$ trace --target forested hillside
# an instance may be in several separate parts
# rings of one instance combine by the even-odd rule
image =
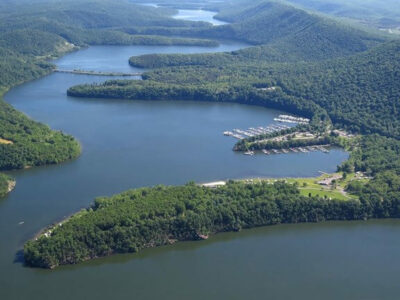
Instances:
[[[90,0],[86,1],[52,1],[46,0],[33,3],[29,1],[19,0],[10,0],[5,4],[1,3],[0,23],[0,97],[11,87],[47,74],[53,71],[53,65],[47,61],[48,58],[58,56],[74,49],[78,46],[85,46],[91,44],[112,44],[189,45],[216,46],[216,41],[183,38],[139,35],[130,35],[120,28],[126,26],[167,26],[189,27],[202,26],[209,27],[210,24],[197,23],[174,20],[170,16],[176,11],[166,8],[154,8],[135,5],[127,1]],[[80,152],[80,146],[71,136],[58,132],[53,131],[46,126],[33,121],[0,99],[0,149],[0,170],[7,170],[56,163],[77,157]]]
[[[0,139],[0,170],[6,170],[24,168],[24,167],[58,163],[78,156],[80,152],[80,145],[72,137],[61,132],[52,131],[48,126],[41,124],[30,119],[23,114],[17,111],[0,98]],[[1,97],[8,87],[30,80],[37,78],[50,72],[53,68],[48,63],[22,56],[16,55],[8,50],[0,50],[5,55],[0,58],[0,67],[3,72],[0,75],[0,97]]]
[[[174,19],[170,17],[176,11],[166,8],[156,8],[136,5],[128,1],[116,1],[104,0],[82,1],[68,0],[70,1],[54,1],[54,4],[47,2],[36,4],[12,5],[8,9],[8,14],[0,18],[0,26],[7,36],[12,38],[9,42],[16,44],[18,49],[30,46],[28,31],[33,29],[34,33],[30,35],[30,39],[44,43],[47,47],[56,44],[54,39],[62,39],[58,42],[66,42],[80,46],[98,44],[139,44],[138,38],[142,44],[146,44],[145,38],[149,39],[151,44],[157,44],[157,37],[143,37],[144,33],[137,37],[129,33],[127,28],[144,28],[160,26],[166,28],[170,27],[189,28],[198,26],[208,28],[210,24],[183,21]],[[204,45],[202,41],[191,39],[191,44]],[[160,44],[166,44],[167,36],[160,40]],[[48,38],[40,39],[40,34]],[[21,38],[17,35],[25,35],[25,38]],[[47,50],[38,45],[42,51]],[[168,42],[173,44],[173,39]],[[182,40],[177,44],[183,44]]]
[[[364,31],[356,27],[314,14],[309,12],[280,2],[263,0],[255,1],[248,1],[244,0],[227,4],[213,4],[219,12],[217,18],[233,23],[231,24],[209,28],[194,28],[189,31],[184,29],[171,28],[162,30],[152,29],[156,33],[188,35],[194,35],[203,37],[232,38],[249,42],[256,46],[230,53],[216,54],[182,55],[155,55],[140,57],[132,57],[130,62],[133,66],[151,68],[166,66],[201,65],[210,65],[219,66],[223,64],[258,62],[259,60],[271,62],[283,62],[316,61],[329,59],[351,55],[365,51],[387,40],[386,36]],[[152,32],[147,30],[134,32],[143,34]]]
[[[233,23],[224,27],[229,28],[225,33],[223,27],[217,29],[225,34],[229,34],[234,37],[258,45],[263,45],[262,51],[266,57],[271,52],[279,52],[282,57],[289,56],[287,57],[295,56],[297,60],[317,60],[347,55],[367,50],[370,47],[382,41],[381,37],[363,31],[339,22],[313,14],[309,12],[287,5],[273,1],[257,1],[253,2],[247,2],[243,5],[234,5],[230,7],[221,9],[217,17]]]
[[[381,216],[394,217],[399,215],[398,199],[389,199],[382,202],[371,199],[359,201],[340,201],[301,196],[297,187],[283,182],[252,184],[229,182],[227,186],[211,189],[190,184],[179,187],[170,187],[160,186],[129,191],[109,198],[98,198],[90,209],[81,212],[62,224],[51,229],[37,240],[27,243],[24,250],[26,263],[30,266],[52,268],[62,264],[74,264],[82,261],[115,253],[135,252],[145,248],[169,244],[179,241],[203,239],[209,235],[225,231],[236,231],[245,228],[283,223],[316,222],[327,220],[357,220]]]
[[[361,23],[379,28],[394,29],[400,27],[400,8],[398,0],[387,0],[383,1],[377,0],[355,0],[351,1],[343,0],[288,0],[288,2],[298,5],[307,9],[310,9],[327,14],[339,17],[354,19]]]
[[[294,107],[310,116],[323,109],[334,123],[360,133],[375,133],[400,138],[400,117],[399,113],[400,85],[400,41],[393,41],[355,56],[316,63],[277,64],[244,62],[227,65],[218,62],[224,62],[224,55],[216,56],[220,59],[207,66],[189,66],[160,69],[145,74],[142,81],[112,81],[93,86],[86,85],[69,88],[69,94],[73,96],[140,99],[169,99],[221,101],[228,101],[277,107],[291,111],[295,111]],[[275,91],[266,92],[259,89],[259,87],[276,86]],[[308,111],[303,107],[308,103],[314,103],[313,111]],[[208,55],[197,56],[199,61]],[[174,60],[174,56],[163,56],[166,58]],[[176,56],[178,63],[182,56]]]
[[[227,4],[223,3],[208,4],[207,8],[218,10],[218,18],[232,23],[222,26],[191,28],[192,29],[174,27],[166,28],[152,27],[139,29],[134,27],[125,30],[131,34],[162,34],[169,35],[194,36],[206,38],[226,38],[242,40],[258,46],[237,52],[243,59],[260,59],[272,61],[297,61],[301,60],[310,61],[321,60],[353,54],[364,51],[382,42],[386,39],[383,35],[364,31],[354,26],[328,18],[276,1],[261,0],[255,1],[243,0],[245,1],[232,1]],[[238,59],[233,57],[229,59]]]
[[[248,1],[240,1],[240,6],[215,4],[219,11],[219,17],[233,24],[213,27],[206,24],[174,26],[125,26],[119,30],[129,34],[156,34],[207,37],[220,37],[242,39],[258,46],[230,53],[195,55],[150,55],[131,59],[130,64],[137,66],[159,68],[143,74],[143,80],[111,80],[101,84],[75,86],[68,90],[68,95],[80,97],[152,100],[186,100],[232,102],[277,108],[311,118],[310,129],[323,132],[330,127],[343,128],[361,135],[353,139],[351,158],[338,168],[345,174],[360,171],[372,178],[365,181],[354,180],[345,188],[359,200],[340,201],[332,199],[300,195],[298,187],[284,182],[251,184],[230,182],[225,186],[212,189],[191,184],[179,187],[160,186],[129,191],[112,197],[96,199],[92,207],[49,229],[35,240],[27,243],[24,249],[25,262],[30,266],[52,268],[62,264],[71,264],[115,253],[135,252],[141,249],[187,240],[205,239],[209,234],[280,223],[313,222],[329,220],[358,220],[372,218],[400,218],[400,102],[400,41],[387,41],[383,38],[281,3],[269,1]]]

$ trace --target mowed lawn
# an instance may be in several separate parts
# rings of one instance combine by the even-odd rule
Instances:
[[[279,180],[283,180],[289,183],[293,184],[297,184],[301,194],[305,196],[309,196],[310,194],[313,196],[325,197],[329,199],[347,200],[354,199],[358,199],[357,195],[352,195],[345,192],[345,188],[351,180],[359,180],[355,178],[355,174],[347,174],[346,179],[342,179],[342,173],[334,173],[332,174],[325,174],[319,177],[307,178],[295,178],[273,179],[258,179],[261,180],[266,180],[272,182]],[[325,186],[318,183],[320,181],[330,177],[339,177],[341,178],[336,180],[336,185],[332,186]],[[251,181],[255,182],[258,180],[253,180]]]

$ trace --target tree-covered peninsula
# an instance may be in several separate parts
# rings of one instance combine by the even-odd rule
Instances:
[[[24,251],[25,260],[28,265],[36,267],[51,268],[64,264],[75,264],[86,260],[117,253],[136,252],[144,248],[159,246],[181,241],[205,239],[210,235],[220,232],[233,231],[260,226],[284,223],[315,222],[330,220],[362,220],[374,217],[397,217],[400,213],[398,199],[367,199],[343,201],[301,196],[296,186],[282,182],[271,184],[265,182],[252,184],[237,182],[229,182],[226,186],[215,188],[197,186],[193,184],[177,187],[158,186],[151,188],[143,188],[126,192],[112,197],[96,199],[92,207],[51,228],[37,239],[26,244]]]
[[[376,133],[400,139],[399,103],[400,91],[398,71],[400,67],[400,41],[391,41],[365,52],[347,57],[312,63],[265,63],[261,61],[256,64],[251,62],[225,65],[204,66],[167,67],[145,73],[142,81],[117,80],[109,81],[99,85],[83,85],[72,87],[68,90],[70,96],[101,98],[118,98],[152,100],[192,100],[226,102],[234,102],[282,109],[292,113],[301,114],[318,122],[330,120],[336,125],[364,134]]]
[[[0,86],[3,92],[15,85],[49,74],[55,68],[47,59],[87,45],[190,45],[215,46],[217,38],[229,38],[251,43],[254,47],[229,53],[196,55],[155,55],[130,58],[131,65],[158,69],[144,74],[142,81],[108,81],[104,84],[73,87],[67,92],[73,96],[154,100],[164,99],[233,102],[279,108],[311,118],[311,130],[322,131],[332,126],[363,134],[352,146],[351,159],[338,168],[345,174],[362,172],[371,177],[369,181],[352,181],[344,188],[355,197],[344,200],[301,194],[296,184],[281,181],[256,183],[228,182],[225,186],[212,188],[190,184],[178,187],[157,186],[129,191],[112,197],[96,199],[93,205],[45,232],[36,239],[27,243],[24,250],[25,261],[30,266],[52,268],[62,264],[70,264],[115,253],[135,252],[141,249],[187,240],[203,239],[212,234],[271,224],[399,217],[400,163],[399,102],[399,42],[307,11],[274,1],[242,1],[237,5],[208,4],[218,10],[218,18],[232,23],[222,26],[173,19],[174,8],[137,6],[127,1],[94,0],[58,2],[34,5],[9,1],[0,14],[0,68]],[[6,170],[61,162],[79,155],[80,145],[70,136],[33,121],[1,100],[0,105],[0,169]],[[12,179],[0,174],[0,195],[8,192],[12,186]]]
[[[191,28],[198,27],[209,28],[212,24],[175,20],[171,17],[176,11],[170,8],[155,8],[136,5],[128,1],[111,1],[105,0],[83,1],[45,1],[41,3],[30,3],[26,1],[12,1],[7,1],[7,5],[0,4],[0,70],[0,97],[9,89],[21,83],[47,75],[54,70],[54,66],[49,62],[49,58],[57,57],[74,50],[91,45],[193,45],[213,47],[219,44],[214,40],[182,37],[173,37],[151,34],[131,33],[134,27],[138,32],[151,27],[168,27]],[[0,99],[0,170],[6,170],[58,163],[75,158],[80,154],[80,144],[71,136],[51,129],[47,126],[34,121],[16,110],[4,101]]]
[[[60,263],[73,263],[94,257],[115,253],[136,251],[142,248],[165,244],[173,240],[197,239],[202,236],[219,232],[270,224],[330,220],[351,220],[358,219],[400,217],[398,207],[400,199],[400,138],[399,91],[400,45],[398,40],[381,43],[383,39],[314,15],[266,1],[261,1],[240,10],[234,7],[229,10],[222,9],[218,17],[231,21],[234,25],[218,28],[222,32],[229,29],[233,35],[246,37],[247,41],[260,44],[255,47],[229,53],[192,55],[149,55],[130,58],[130,65],[157,69],[144,73],[142,81],[116,80],[108,81],[102,84],[74,86],[68,90],[69,95],[80,97],[152,100],[185,100],[231,102],[277,108],[312,119],[308,129],[314,137],[307,141],[291,138],[297,129],[287,129],[288,140],[276,141],[271,136],[250,138],[238,143],[238,150],[254,150],[314,144],[335,144],[344,146],[351,151],[351,158],[337,169],[345,174],[364,173],[370,180],[351,180],[343,189],[357,197],[341,201],[319,197],[312,194],[302,195],[295,185],[282,182],[273,184],[264,182],[258,184],[230,183],[226,186],[212,190],[196,186],[158,189],[184,189],[205,190],[210,194],[224,192],[230,195],[226,200],[224,208],[233,209],[231,222],[221,222],[219,205],[212,206],[202,218],[192,217],[199,222],[183,227],[193,234],[181,238],[182,231],[175,235],[175,227],[169,223],[167,227],[174,230],[164,232],[158,240],[144,238],[140,230],[127,236],[135,242],[133,249],[115,247],[115,235],[111,233],[101,255],[92,245],[77,259],[64,259],[63,252],[49,253],[59,244],[64,245],[63,239],[69,238],[68,244],[78,243],[81,248],[83,238],[63,231],[64,224],[47,235],[29,243],[25,248],[28,264],[44,267],[53,267]],[[257,190],[261,194],[254,195],[247,201],[240,198],[241,207],[233,206],[238,196],[229,190],[238,188],[242,191]],[[65,224],[87,221],[93,225],[97,207],[96,203],[92,208]],[[114,204],[104,208],[104,215],[110,216],[116,227],[120,228],[116,214],[109,213],[117,206],[115,199],[128,199],[121,195],[106,199]],[[341,139],[334,134],[334,129],[344,129],[357,135],[350,141]],[[298,22],[296,27],[278,26],[290,19]],[[262,18],[272,12],[275,27],[265,25],[272,18]],[[354,35],[358,37],[347,44],[344,40]],[[257,199],[262,199],[262,208],[256,205]],[[179,212],[174,212],[172,219],[179,218]],[[260,30],[250,32],[245,30],[256,27]],[[278,35],[269,29],[278,27]],[[100,228],[89,225],[92,230]],[[132,229],[138,226],[133,222]],[[137,238],[142,241],[137,245]]]
[[[295,181],[264,180],[251,182],[245,181],[228,181],[225,186],[208,187],[190,183],[184,186],[171,187],[161,186],[131,190],[115,196],[97,198],[91,207],[80,212],[68,219],[47,229],[35,239],[25,244],[24,255],[27,264],[34,267],[51,268],[64,264],[75,264],[86,260],[118,253],[136,252],[144,248],[170,244],[179,241],[200,240],[219,232],[236,231],[246,228],[284,223],[317,222],[329,220],[363,220],[371,218],[400,218],[400,142],[394,139],[372,135],[362,137],[352,151],[350,159],[338,168],[344,174],[362,172],[373,179],[367,180],[350,179],[344,182],[344,189],[353,196],[337,200],[313,194],[304,195]]]

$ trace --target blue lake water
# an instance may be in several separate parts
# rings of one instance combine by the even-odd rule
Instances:
[[[280,226],[251,230],[236,234],[221,234],[205,242],[187,243],[156,249],[150,249],[134,255],[121,255],[49,271],[24,268],[16,255],[26,240],[43,227],[89,205],[96,196],[114,194],[130,188],[160,184],[182,184],[189,181],[205,182],[230,178],[263,177],[316,176],[320,171],[331,172],[349,155],[338,148],[327,154],[317,152],[302,154],[245,156],[231,151],[235,140],[222,135],[222,131],[270,124],[280,112],[263,108],[231,104],[180,102],[77,99],[66,96],[66,89],[74,84],[104,81],[106,77],[55,73],[10,90],[4,99],[34,119],[76,136],[82,144],[83,154],[76,160],[58,165],[11,172],[17,178],[17,187],[7,198],[0,200],[0,299],[121,299],[125,298],[146,299],[258,299],[268,297],[272,299],[336,299],[340,298],[363,299],[392,299],[399,290],[398,279],[400,262],[397,258],[400,249],[398,221]],[[92,47],[67,55],[56,62],[59,68],[127,72],[133,70],[128,64],[129,56],[150,53],[190,53],[210,51],[229,51],[247,46],[242,44],[224,42],[216,49],[197,47]]]
[[[214,18],[216,14],[215,12],[203,10],[199,9],[200,10],[179,10],[178,14],[173,17],[176,19],[188,20],[195,21],[199,21],[208,22],[214,25],[215,26],[227,24],[228,23]]]

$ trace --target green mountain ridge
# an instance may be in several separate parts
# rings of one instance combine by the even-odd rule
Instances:
[[[142,188],[111,197],[96,199],[93,206],[81,212],[25,245],[24,255],[28,266],[52,268],[61,264],[74,263],[114,253],[134,252],[144,248],[172,243],[176,240],[192,240],[205,238],[209,234],[271,224],[399,217],[400,157],[399,75],[400,65],[400,41],[388,41],[383,37],[282,3],[267,1],[243,1],[224,7],[217,3],[219,17],[233,23],[214,27],[209,24],[174,20],[170,16],[172,9],[131,6],[126,2],[115,3],[105,0],[82,2],[75,1],[59,2],[29,6],[25,0],[19,0],[19,6],[5,7],[8,13],[0,12],[0,68],[7,71],[0,74],[0,86],[6,88],[48,74],[54,67],[43,58],[64,53],[61,46],[67,42],[79,46],[108,43],[119,44],[133,43],[141,39],[142,43],[172,42],[176,37],[225,38],[245,40],[257,46],[230,53],[194,55],[152,55],[130,59],[131,64],[160,68],[143,74],[143,81],[112,80],[100,85],[82,85],[70,88],[68,94],[74,96],[152,100],[186,100],[232,102],[278,108],[312,118],[311,127],[321,131],[332,126],[364,134],[355,138],[350,159],[338,168],[345,172],[361,171],[373,177],[368,183],[355,183],[349,187],[359,200],[341,201],[300,195],[296,186],[281,182],[257,185],[228,182],[227,186],[215,190],[189,184],[182,187],[166,187]],[[1,100],[0,105],[0,137],[7,142],[0,145],[0,169],[12,169],[59,162],[79,155],[79,146],[73,138],[33,121]],[[0,175],[0,190],[4,191],[8,177]]]
[[[256,44],[268,45],[272,48],[282,50],[289,53],[294,51],[299,54],[299,59],[322,59],[342,56],[364,51],[384,40],[382,37],[360,30],[337,21],[313,14],[304,10],[277,2],[271,1],[260,1],[244,9],[234,8],[223,10],[216,16],[223,19],[234,23],[231,26],[234,37]]]
[[[135,5],[127,1],[116,2],[107,0],[71,1],[46,0],[35,3],[28,1],[18,1],[12,0],[5,4],[1,2],[0,24],[0,98],[10,88],[27,81],[32,80],[51,73],[55,67],[46,59],[62,55],[78,46],[86,46],[90,44],[102,44],[125,45],[140,44],[163,45],[187,45],[216,46],[216,41],[193,39],[188,39],[156,36],[130,35],[113,27],[131,24],[146,26],[150,25],[177,26],[196,26],[194,22],[190,22],[175,20],[170,17],[174,10],[163,8],[157,9]],[[12,108],[12,106],[0,99],[0,138],[5,139],[11,143],[0,143],[0,170],[18,169],[27,167],[59,163],[63,161],[77,157],[80,153],[80,144],[70,136],[58,131],[53,131],[47,126],[34,121]],[[6,186],[5,177],[0,177],[2,186]]]
[[[400,138],[399,100],[400,96],[399,74],[400,64],[400,41],[391,41],[365,52],[347,57],[312,63],[273,63],[249,60],[246,62],[242,60],[228,65],[224,64],[227,55],[179,56],[173,61],[174,56],[163,56],[162,58],[171,59],[174,66],[186,58],[195,57],[199,62],[203,57],[210,58],[211,63],[207,65],[187,65],[159,69],[143,74],[144,81],[109,81],[102,85],[83,85],[70,88],[68,92],[71,96],[143,99],[171,99],[198,100],[202,97],[210,101],[228,101],[244,103],[253,103],[275,107],[277,99],[281,99],[281,109],[285,109],[290,100],[300,108],[301,103],[310,102],[325,110],[335,124],[346,127],[356,132],[367,133],[375,133]],[[272,93],[266,93],[259,90],[260,86],[275,86],[280,89]]]

